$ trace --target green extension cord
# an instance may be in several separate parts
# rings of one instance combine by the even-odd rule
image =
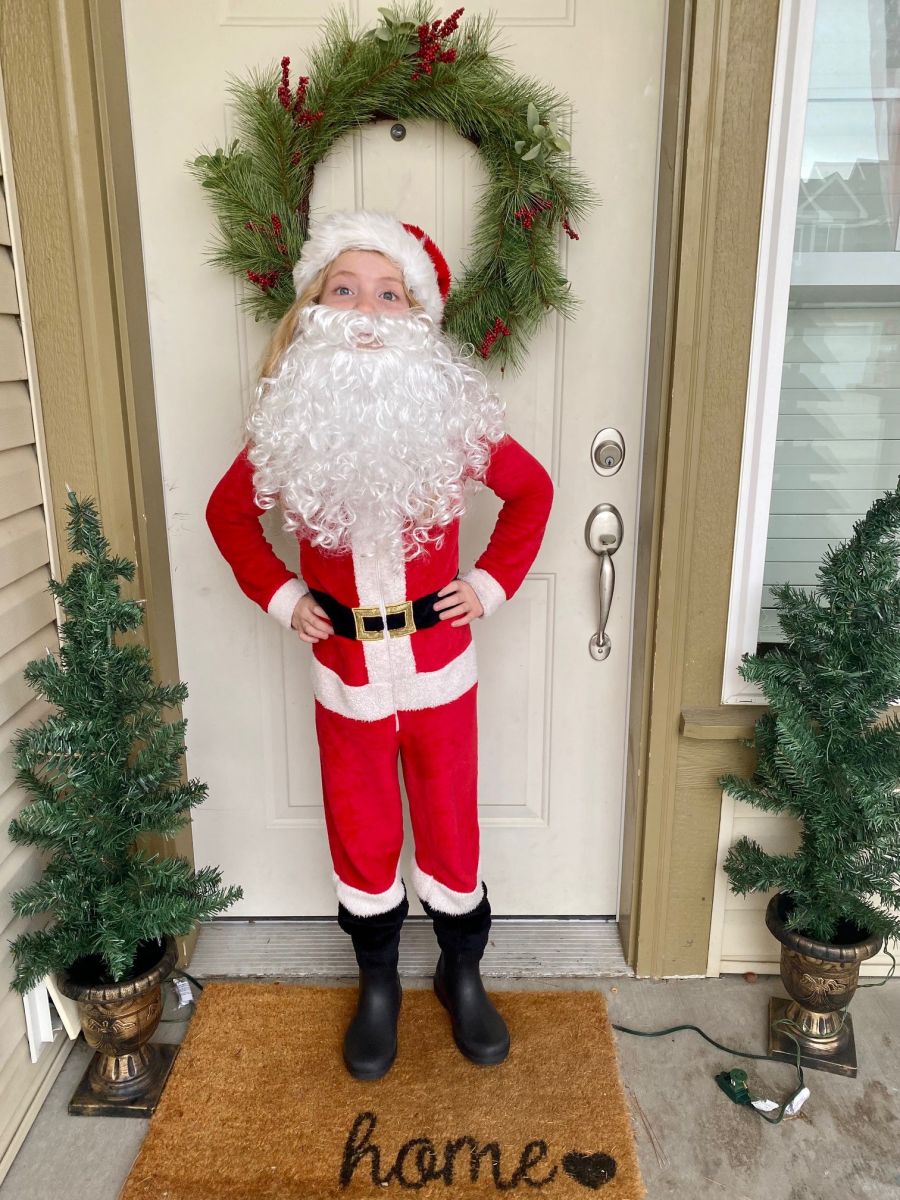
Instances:
[[[753,1107],[751,1103],[752,1098],[747,1087],[747,1073],[739,1068],[717,1074],[715,1078],[718,1085],[733,1102],[751,1107],[753,1111],[769,1123],[776,1124],[784,1119],[785,1110],[805,1086],[803,1072],[800,1062],[800,1044],[789,1030],[784,1031],[796,1044],[796,1068],[798,1080],[798,1086],[795,1092],[782,1103],[776,1116],[771,1117],[760,1110]],[[687,1029],[695,1031],[716,1048],[741,1057],[755,1059],[770,1059],[768,1054],[755,1054],[739,1051],[721,1044],[711,1038],[695,1025],[681,1025],[657,1031],[640,1031],[613,1023],[612,1027],[619,1032],[645,1037],[657,1037]],[[786,1019],[781,1019],[774,1024],[787,1024]]]
[[[187,972],[181,968],[175,968],[172,973],[183,976],[192,982],[200,992],[203,990],[203,986],[200,982]]]
[[[752,1105],[752,1097],[747,1086],[747,1074],[741,1067],[721,1072],[715,1076],[716,1083],[734,1103],[750,1107],[752,1111],[771,1124],[779,1124],[784,1118],[786,1109],[805,1087],[803,1072],[800,1062],[801,1053],[799,1042],[786,1026],[798,1028],[795,1023],[786,1018],[781,1018],[772,1023],[777,1026],[785,1026],[784,1032],[795,1044],[798,1087],[780,1106],[776,1115],[770,1116]],[[716,1048],[743,1058],[771,1060],[769,1055],[744,1052],[720,1044],[693,1025],[683,1025],[656,1031],[640,1031],[613,1023],[612,1027],[619,1032],[645,1037],[657,1037],[687,1029],[695,1031]],[[870,983],[858,983],[857,987],[883,986],[893,977],[896,967],[896,959],[885,947],[885,952],[893,964],[884,978]],[[844,1016],[847,1011],[847,1006],[840,1010],[842,1029]]]

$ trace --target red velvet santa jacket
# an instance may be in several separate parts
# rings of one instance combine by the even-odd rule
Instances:
[[[349,552],[324,551],[298,535],[300,577],[288,570],[266,538],[259,520],[264,511],[255,501],[252,479],[254,470],[243,448],[213,491],[206,508],[206,520],[218,548],[228,562],[242,591],[288,629],[297,602],[310,588],[326,592],[348,607],[369,606],[379,609],[440,590],[458,576],[458,520],[445,527],[441,548],[429,542],[423,555],[410,561],[358,544]],[[333,634],[311,645],[313,690],[317,699],[328,708],[358,720],[377,720],[401,710],[429,707],[458,698],[476,682],[475,648],[469,624],[454,627],[450,618],[412,634],[360,641]],[[552,504],[553,484],[544,467],[510,435],[495,443],[482,481],[504,501],[487,548],[470,570],[459,576],[473,587],[487,617],[517,591],[539,551]]]

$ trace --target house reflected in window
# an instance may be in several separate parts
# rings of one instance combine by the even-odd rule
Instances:
[[[817,6],[785,341],[757,653],[783,642],[770,587],[785,580],[801,587],[814,587],[824,552],[852,535],[853,527],[879,495],[896,487],[900,471],[900,148],[900,4],[897,0],[819,0]]]

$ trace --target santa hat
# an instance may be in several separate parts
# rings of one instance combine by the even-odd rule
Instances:
[[[326,267],[342,252],[349,249],[375,250],[390,258],[401,269],[406,288],[435,322],[440,323],[451,280],[449,268],[439,248],[418,226],[401,222],[392,215],[370,211],[333,212],[317,222],[302,248],[300,257],[293,269],[294,290],[298,296],[322,268]]]

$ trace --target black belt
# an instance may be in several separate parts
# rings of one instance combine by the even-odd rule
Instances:
[[[350,607],[343,604],[327,593],[311,588],[310,593],[330,618],[335,634],[356,640],[384,640],[384,624],[379,606]],[[385,606],[388,633],[392,637],[404,636],[435,625],[441,620],[440,613],[435,611],[433,605],[440,597],[437,591],[414,600]]]

